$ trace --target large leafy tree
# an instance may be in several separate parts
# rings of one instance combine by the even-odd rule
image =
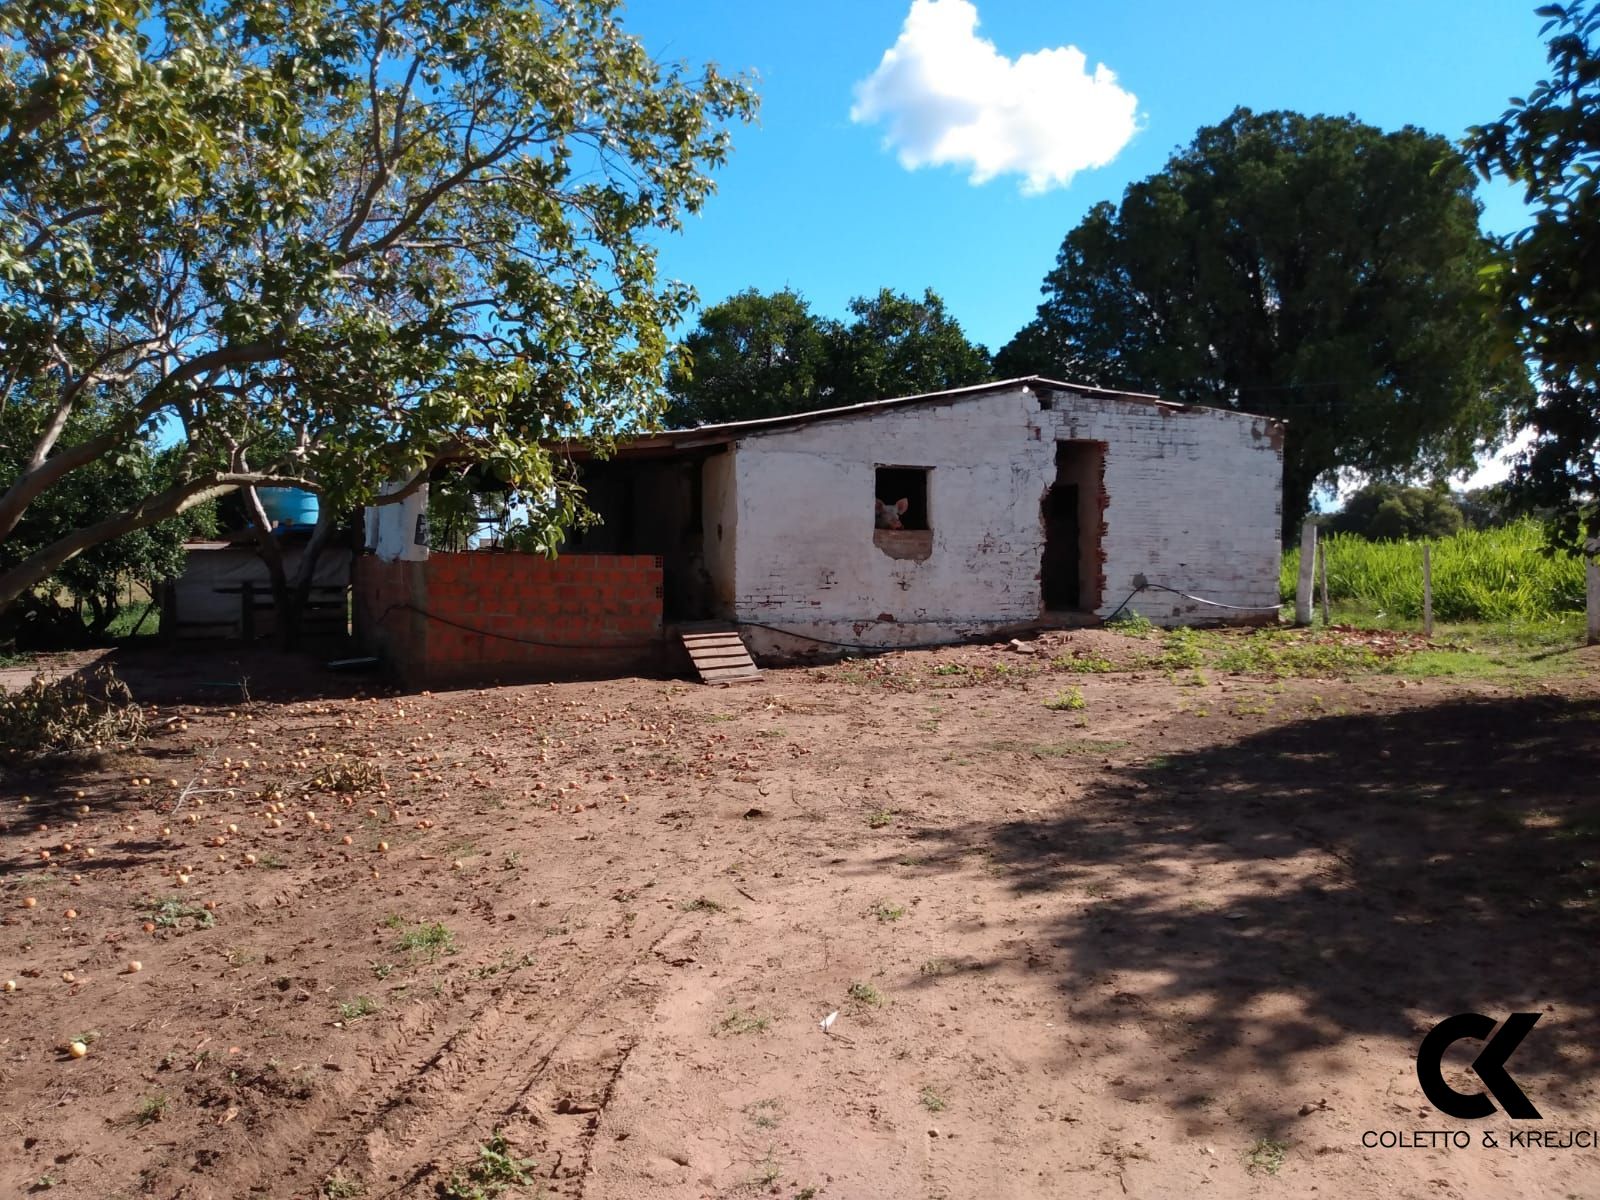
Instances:
[[[875,296],[852,299],[849,306],[853,319],[838,335],[833,378],[839,403],[857,403],[879,398],[918,394],[983,382],[991,377],[988,350],[969,341],[958,322],[947,313],[943,299],[929,288],[920,299],[882,288]]]
[[[678,427],[780,415],[817,407],[825,389],[835,334],[834,325],[814,315],[804,297],[790,289],[768,294],[752,288],[704,309],[695,328],[686,337],[669,376],[668,422]]]
[[[1557,531],[1571,542],[1600,536],[1600,3],[1547,4],[1537,12],[1546,19],[1550,75],[1523,98],[1517,98],[1498,121],[1468,131],[1467,152],[1486,173],[1496,172],[1522,185],[1534,215],[1533,224],[1511,240],[1507,264],[1489,279],[1502,307],[1514,350],[1534,363],[1539,388],[1524,417],[1535,438],[1514,472],[1510,491],[1523,505],[1551,510]]]
[[[1461,506],[1442,482],[1430,487],[1409,486],[1380,482],[1366,485],[1347,498],[1342,508],[1329,519],[1328,526],[1332,531],[1352,533],[1375,540],[1439,539],[1458,533],[1464,527],[1464,514]]]
[[[329,515],[370,500],[385,480],[418,486],[439,461],[462,456],[490,463],[509,482],[537,492],[560,480],[540,440],[572,434],[603,442],[658,406],[666,336],[692,298],[687,288],[658,278],[652,239],[700,206],[728,149],[727,123],[750,114],[754,97],[743,81],[656,63],[618,24],[613,0],[328,0],[312,5],[249,0],[0,0],[0,404],[38,406],[27,422],[39,431],[0,495],[0,538],[12,534],[34,503],[160,426],[179,442],[170,482],[126,504],[84,512],[79,526],[0,573],[0,608],[92,546],[185,512],[228,490],[267,484],[314,488]],[[73,418],[93,394],[120,396],[104,424],[80,431]]]
[[[987,349],[970,342],[939,296],[930,289],[919,299],[887,289],[850,300],[848,323],[818,317],[803,297],[789,288],[770,295],[751,288],[703,311],[696,329],[683,340],[684,353],[670,375],[668,420],[677,426],[773,416],[945,389],[990,379]]]
[[[1472,465],[1475,453],[1503,436],[1507,407],[1528,392],[1525,371],[1495,355],[1491,321],[1480,295],[1479,273],[1495,261],[1495,246],[1479,232],[1473,173],[1448,141],[1413,128],[1388,132],[1348,119],[1239,109],[1174,155],[1163,171],[1128,188],[1120,204],[1099,203],[1065,239],[1036,317],[996,358],[999,375],[1041,373],[1160,393],[1173,399],[1288,418],[1284,475],[1284,529],[1291,532],[1309,509],[1313,486],[1347,472],[1379,476],[1437,475]]]

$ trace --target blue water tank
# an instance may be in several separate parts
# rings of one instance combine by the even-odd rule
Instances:
[[[258,493],[268,518],[275,526],[284,527],[314,526],[319,513],[319,500],[316,494],[302,489],[292,488],[259,488]]]

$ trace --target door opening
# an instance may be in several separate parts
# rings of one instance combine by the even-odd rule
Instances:
[[[1100,442],[1057,442],[1055,482],[1046,490],[1041,504],[1044,544],[1040,575],[1043,607],[1046,611],[1067,612],[1093,611],[1101,603],[1101,494],[1104,464],[1104,445]]]

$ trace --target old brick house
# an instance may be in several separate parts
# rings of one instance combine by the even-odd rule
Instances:
[[[824,411],[656,434],[632,440],[603,462],[572,448],[598,526],[574,538],[556,562],[513,555],[490,567],[487,555],[436,555],[422,564],[391,563],[367,569],[369,584],[381,576],[388,609],[408,606],[418,637],[432,638],[445,666],[602,665],[652,641],[660,648],[675,623],[719,619],[735,623],[757,655],[785,656],[841,646],[888,648],[1000,633],[1038,623],[1069,625],[1103,618],[1144,583],[1215,600],[1233,608],[1211,607],[1160,589],[1140,593],[1137,610],[1156,623],[1174,624],[1268,614],[1278,599],[1282,426],[1266,418],[1032,377]],[[878,502],[899,508],[898,528],[880,528]],[[436,591],[430,619],[419,617],[430,578]]]
[[[626,444],[614,459],[585,466],[590,502],[604,521],[575,547],[581,551],[648,552],[663,557],[667,620],[717,616],[738,623],[759,651],[799,650],[808,637],[866,647],[914,645],[994,631],[1047,619],[1064,624],[1105,616],[1145,581],[1251,610],[1277,604],[1283,427],[1269,419],[1033,377],[806,414],[663,433]],[[1158,624],[1224,619],[1232,612],[1150,590],[1137,599],[1138,610]],[[908,501],[898,530],[874,527],[875,500],[892,504]]]

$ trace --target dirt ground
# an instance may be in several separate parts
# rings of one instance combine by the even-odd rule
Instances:
[[[126,670],[163,727],[138,750],[8,772],[0,785],[0,978],[17,986],[0,997],[0,1195],[196,1197],[1124,1197],[1587,1197],[1600,1195],[1597,1149],[1509,1148],[1511,1132],[1599,1129],[1600,695],[1591,651],[1578,674],[1517,687],[1361,674],[1343,679],[1060,669],[1073,658],[1133,663],[1143,643],[1095,630],[1046,637],[1026,656],[997,645],[769,672],[763,684],[727,690],[646,678],[397,696],[370,680],[307,674],[298,700],[271,699],[299,665],[258,663],[250,700],[223,685],[241,669],[219,657]],[[1509,1068],[1544,1120],[1455,1121],[1430,1107],[1414,1074],[1420,1037],[1445,1015],[1542,1013]],[[1471,1148],[1364,1148],[1364,1133],[1466,1130]],[[1445,1061],[1460,1091],[1479,1091],[1464,1042]]]

